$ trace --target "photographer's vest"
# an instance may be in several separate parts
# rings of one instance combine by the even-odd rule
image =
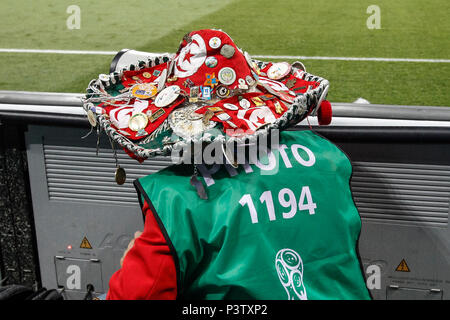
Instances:
[[[199,166],[199,179],[205,187],[208,196],[208,200],[201,199],[190,182],[192,167],[177,165],[137,180],[135,184],[142,198],[148,202],[159,224],[173,254],[177,271],[178,297],[190,299],[370,299],[356,250],[361,225],[361,221],[353,200],[349,184],[352,168],[347,156],[332,143],[310,131],[281,132],[279,148],[255,164],[236,168],[222,166]]]

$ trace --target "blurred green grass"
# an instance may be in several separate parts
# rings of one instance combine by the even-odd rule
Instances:
[[[318,0],[314,2],[294,0],[177,1],[171,0],[163,2],[136,0],[126,1],[76,1],[81,9],[81,30],[68,30],[66,26],[66,8],[74,2],[65,0],[56,2],[47,0],[29,1],[20,0],[0,3],[0,48],[61,49],[114,51],[127,48],[152,52],[175,52],[184,33],[205,28],[218,28],[227,32],[235,41],[238,46],[255,55],[290,55],[450,59],[450,22],[447,16],[450,11],[450,2],[446,0],[433,0],[425,2],[417,0],[377,1],[381,11],[381,30],[371,30],[366,27],[367,14],[366,9],[374,1],[331,1]],[[361,96],[373,103],[419,105],[450,105],[450,96],[448,82],[450,78],[450,63],[418,63],[304,60],[307,70],[330,80],[331,84],[329,99],[335,102],[350,102]],[[112,56],[0,53],[0,90],[18,90],[68,92],[84,92],[89,80],[108,70]]]

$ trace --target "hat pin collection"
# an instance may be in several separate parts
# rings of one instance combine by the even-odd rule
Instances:
[[[166,84],[173,69],[174,61],[171,57],[169,61],[169,68],[162,71],[158,82],[154,83],[144,83],[139,78],[135,78],[136,84],[128,88],[118,95],[114,97],[106,92],[105,87],[110,81],[114,83],[120,80],[123,74],[124,68],[120,73],[116,72],[110,75],[100,74],[98,78],[91,81],[88,86],[87,90],[88,94],[82,99],[83,107],[86,113],[87,118],[91,126],[90,130],[82,139],[87,137],[96,129],[97,138],[96,151],[96,155],[98,156],[100,142],[101,126],[99,121],[97,121],[97,113],[102,111],[93,104],[95,103],[99,104],[105,102],[110,106],[122,107],[136,97],[144,100],[149,99],[157,99],[167,89]],[[117,153],[112,139],[107,135],[110,142],[116,167],[115,174],[115,180],[118,185],[124,184],[126,180],[126,173],[123,167],[119,165]],[[149,86],[153,86],[155,90],[153,93],[147,96],[138,96],[137,92],[140,85]],[[174,91],[176,97],[181,96],[189,100],[189,94],[181,88],[177,86],[171,86],[176,88]],[[130,120],[130,129],[135,125],[131,120],[134,119],[138,121],[140,113],[136,113]],[[113,103],[112,101],[118,102],[122,102],[122,104]],[[195,179],[197,172],[195,167]],[[123,139],[128,140],[125,136]],[[140,61],[140,64],[145,63]]]
[[[286,88],[292,97],[286,97],[287,93],[283,94],[274,89],[267,79],[277,80],[283,78],[294,69],[306,71],[302,62],[296,62],[291,65],[287,63],[275,63],[261,75],[265,77],[263,82],[260,77],[260,66],[253,61],[247,53],[239,49],[250,67],[251,74],[238,79],[234,70],[227,66],[221,67],[217,80],[214,74],[207,79],[211,84],[205,81],[206,90],[210,86],[205,95],[201,91],[204,87],[195,86],[192,81],[187,85],[189,78],[180,86],[176,85],[177,81],[175,66],[177,55],[170,55],[162,56],[148,62],[140,61],[135,65],[131,65],[126,69],[109,74],[101,74],[89,83],[83,104],[91,129],[84,139],[96,129],[97,135],[97,152],[98,156],[100,135],[102,128],[110,140],[116,167],[115,180],[120,185],[126,181],[126,172],[119,164],[114,142],[139,156],[146,158],[146,155],[126,136],[131,134],[130,139],[136,139],[151,120],[152,111],[143,114],[136,105],[137,100],[146,100],[151,101],[153,106],[159,108],[169,107],[178,100],[178,106],[188,102],[191,107],[199,103],[205,105],[213,105],[219,100],[237,96],[240,107],[246,111],[255,109],[245,97],[245,93],[258,92],[261,86],[267,92],[290,104],[288,98],[293,100],[296,94]],[[120,129],[116,122],[118,118],[105,111],[104,107],[116,107],[133,108],[132,114],[121,125],[129,126],[125,135],[122,130],[111,129],[111,124]],[[203,114],[203,125],[199,130],[204,130],[213,115],[231,128],[236,128],[228,112],[215,113],[212,108]],[[166,67],[157,70],[160,74],[152,76],[158,77],[150,81],[150,74],[145,72],[141,74],[146,80],[137,76],[130,76],[124,73],[128,71],[138,71],[145,68],[150,68],[163,63],[167,63]],[[188,142],[197,129],[190,129],[186,131],[187,138],[175,132],[175,127],[182,131],[185,122],[176,123],[173,127],[170,119],[176,119],[174,110],[172,118],[167,118],[174,132]],[[194,172],[191,178],[191,183],[197,190],[198,195],[202,198],[208,197],[202,189],[203,185],[197,180],[197,169],[194,164]],[[219,53],[226,58],[231,58],[235,53],[235,49],[230,45],[224,44]],[[228,151],[223,142],[222,151],[227,162],[234,167],[238,167],[236,161]],[[129,84],[111,94],[108,91],[111,85],[120,84],[126,78]],[[217,66],[217,59],[211,56],[205,59],[205,66],[213,68]],[[236,111],[239,107],[229,103],[224,103],[223,108]],[[278,101],[274,106],[276,114],[282,114],[283,108]],[[183,86],[191,88],[189,94],[183,90]],[[237,79],[237,87],[229,87]],[[177,112],[182,118],[187,112]],[[183,102],[177,97],[183,97]],[[209,45],[213,48],[217,44]],[[307,92],[313,89],[308,87]],[[196,118],[191,120],[202,120]]]
[[[96,128],[97,137],[96,150],[96,155],[97,157],[99,152],[100,136],[100,132],[101,128],[96,119],[96,115],[92,109],[88,109],[87,113],[87,117],[91,127],[90,131],[84,136],[81,138],[83,139],[87,137],[92,133],[94,128]],[[115,180],[118,185],[124,184],[126,180],[126,173],[124,169],[119,166],[117,153],[114,146],[114,143],[110,137],[108,136],[111,146],[113,153],[113,155],[115,162],[116,169],[115,174]]]
[[[137,77],[133,79],[137,83],[128,88],[118,95],[113,96],[108,93],[105,88],[110,82],[115,83],[121,79],[125,69],[110,75],[104,74],[100,74],[98,78],[91,81],[88,86],[87,90],[88,94],[82,100],[84,109],[88,120],[91,126],[90,130],[82,139],[87,138],[96,128],[97,138],[96,155],[98,156],[100,140],[100,136],[102,128],[97,118],[97,113],[102,111],[93,104],[99,104],[105,102],[110,106],[115,106],[119,107],[130,102],[133,98],[148,99],[153,99],[156,101],[164,90],[171,87],[166,87],[167,82],[173,79],[169,77],[172,75],[175,61],[172,56],[168,64],[168,68],[162,71],[158,82],[154,83],[145,83]],[[126,179],[126,171],[119,165],[117,153],[114,147],[114,143],[108,135],[107,135],[111,145],[116,168],[115,175],[115,180],[118,185],[122,185]],[[136,92],[140,85],[154,86],[155,92],[148,96],[137,96]],[[200,190],[200,186],[197,176],[197,169],[194,164],[194,173],[191,178],[191,183],[197,190],[201,198],[207,197],[205,193]],[[233,90],[229,89],[228,95],[235,95],[247,91],[249,87],[245,80],[240,79],[239,88]],[[175,93],[177,97],[181,95],[188,101],[194,103],[198,100],[176,85],[177,89]],[[238,167],[230,158],[226,151],[222,146],[223,153],[228,162],[234,167]],[[111,101],[122,102],[122,104],[117,104]],[[142,61],[138,64],[146,63]],[[256,79],[253,84],[256,85]]]

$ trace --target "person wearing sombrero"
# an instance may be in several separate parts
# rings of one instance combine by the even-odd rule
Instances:
[[[361,225],[359,214],[353,202],[349,185],[351,165],[346,155],[332,143],[311,131],[283,131],[312,114],[318,115],[321,125],[331,122],[330,104],[326,99],[329,81],[307,73],[303,64],[282,62],[268,63],[255,60],[235,45],[229,35],[220,30],[207,29],[188,33],[182,40],[176,53],[142,61],[124,70],[107,75],[101,75],[90,83],[84,105],[92,126],[105,131],[113,144],[117,143],[131,156],[140,161],[159,155],[182,155],[183,162],[134,181],[145,220],[144,230],[136,235],[123,258],[122,267],[110,279],[107,299],[282,299],[296,300],[317,299],[369,299],[356,247]],[[257,145],[266,138],[271,141],[266,152],[252,153],[250,146]],[[244,152],[243,158],[235,155],[240,146]],[[195,161],[199,153],[191,150],[200,150],[202,161]],[[206,154],[211,155],[215,162],[207,162]]]

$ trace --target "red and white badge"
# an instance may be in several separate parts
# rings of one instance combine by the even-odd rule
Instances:
[[[283,91],[287,92],[291,90],[283,83],[275,80],[260,76],[258,82],[266,88],[269,92],[273,94],[277,94],[278,92]]]
[[[277,80],[284,78],[286,76],[290,73],[292,68],[290,64],[286,62],[273,63],[267,71],[267,75],[270,79]]]

